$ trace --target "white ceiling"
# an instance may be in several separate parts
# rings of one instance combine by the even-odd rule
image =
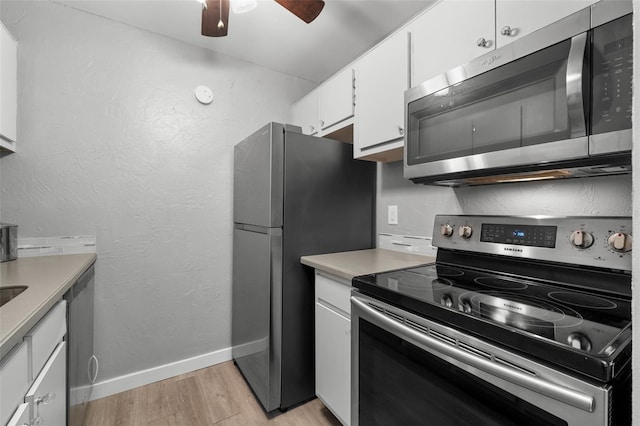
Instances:
[[[202,5],[195,0],[52,0],[58,3],[126,24],[239,58],[275,70],[316,82],[322,82],[380,41],[429,5],[434,0],[325,0],[325,6],[319,17],[308,25],[272,0],[258,0],[257,8],[247,13],[237,15],[230,11],[228,36],[220,38],[203,37],[200,33]]]

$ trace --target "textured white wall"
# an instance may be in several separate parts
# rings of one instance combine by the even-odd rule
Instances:
[[[230,346],[230,297],[232,226],[232,165],[234,144],[267,122],[287,120],[290,104],[312,89],[311,83],[49,2],[1,0],[2,20],[19,41],[19,97],[18,152],[0,159],[1,196],[0,215],[3,221],[19,224],[19,237],[97,234],[96,321],[96,352],[101,360],[99,381],[206,353]],[[204,107],[194,99],[193,88],[207,84],[214,92],[214,103]]]

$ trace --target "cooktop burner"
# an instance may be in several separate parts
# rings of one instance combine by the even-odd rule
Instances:
[[[464,268],[453,268],[436,264],[421,267],[354,278],[353,285],[360,290],[424,315],[446,321],[449,325],[469,331],[522,351],[535,354],[544,359],[559,357],[552,362],[563,364],[568,368],[581,370],[604,381],[610,372],[602,372],[602,367],[616,350],[621,335],[630,332],[631,320],[631,305],[629,299],[609,295],[602,296],[571,288],[565,288],[556,283],[510,276]],[[456,270],[458,275],[454,276],[448,272]]]
[[[499,289],[516,290],[525,290],[528,286],[526,283],[513,280],[514,279],[507,279],[495,277],[480,277],[475,279],[476,283],[482,286]]]
[[[564,291],[554,291],[547,294],[550,298],[560,302],[579,307],[594,309],[616,309],[619,305],[613,300],[593,295]]]
[[[441,277],[454,277],[461,276],[465,273],[461,270],[456,268],[454,268],[443,266],[438,266],[437,271],[438,276]]]

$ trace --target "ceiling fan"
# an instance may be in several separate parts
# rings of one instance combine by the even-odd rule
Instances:
[[[202,11],[202,25],[201,32],[202,36],[217,37],[227,36],[230,2],[230,0],[204,0]],[[301,19],[306,23],[312,22],[320,13],[324,6],[324,0],[274,0],[279,4]]]

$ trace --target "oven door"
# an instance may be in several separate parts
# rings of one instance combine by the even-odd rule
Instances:
[[[605,386],[598,386],[560,372],[450,328],[354,292],[352,299],[352,425],[423,425],[427,423],[437,425],[609,425],[610,389]]]

